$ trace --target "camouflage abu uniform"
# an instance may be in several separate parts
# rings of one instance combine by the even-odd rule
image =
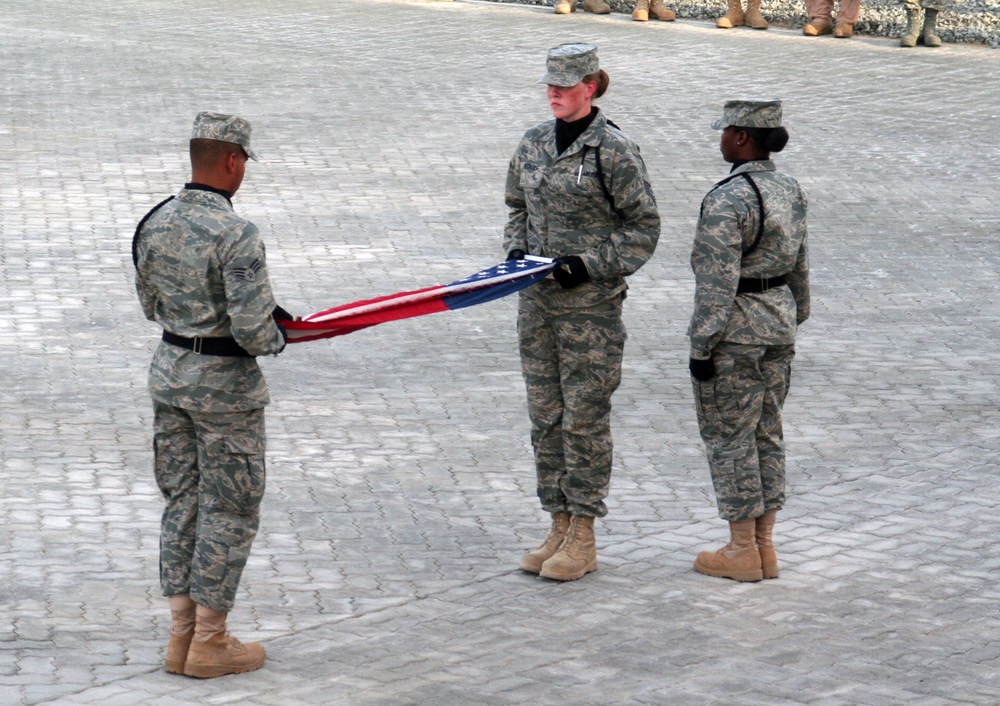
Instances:
[[[785,470],[781,410],[788,390],[796,329],[809,315],[806,197],[794,178],[777,171],[771,160],[756,160],[737,166],[729,177],[716,185],[703,200],[690,262],[697,280],[694,311],[688,331],[693,359],[713,358],[717,375],[707,382],[693,381],[699,425],[706,448],[721,518],[735,523],[783,507]],[[757,292],[737,293],[741,280],[764,280],[784,275],[788,284]],[[760,232],[761,202],[766,219]],[[736,123],[719,121],[713,127]],[[759,202],[754,186],[761,192]]]
[[[276,307],[268,280],[264,248],[255,226],[235,214],[228,194],[204,185],[188,184],[176,196],[154,209],[138,227],[134,244],[137,292],[145,316],[163,327],[165,337],[172,335],[207,345],[220,338],[245,354],[207,355],[162,340],[155,352],[149,372],[149,389],[154,402],[154,445],[156,481],[167,503],[161,522],[160,575],[164,596],[189,593],[194,602],[222,612],[229,612],[258,527],[260,503],[265,489],[265,448],[264,407],[269,401],[267,385],[254,356],[279,353],[285,346],[284,333],[271,317]],[[256,158],[249,147],[250,125],[239,118],[202,113],[196,119],[192,137],[240,143],[251,158]]]
[[[953,0],[899,0],[901,5],[903,5],[905,9],[910,10],[930,9],[939,11],[943,11],[949,9],[955,4]]]
[[[517,249],[529,254],[551,257],[579,255],[593,280],[566,290],[549,278],[520,293],[518,324],[522,370],[526,383],[537,478],[537,490],[543,509],[550,513],[567,512],[575,516],[604,517],[612,464],[611,397],[619,384],[626,331],[620,315],[627,285],[624,278],[638,270],[653,254],[659,235],[660,220],[645,166],[637,146],[599,112],[590,125],[562,154],[557,153],[554,119],[528,130],[509,164],[505,200],[510,212],[503,243],[506,253]]]

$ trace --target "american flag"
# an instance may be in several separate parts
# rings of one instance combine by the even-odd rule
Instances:
[[[481,304],[503,297],[527,287],[546,277],[555,267],[552,259],[528,255],[525,259],[507,261],[446,285],[441,285],[354,302],[311,314],[298,321],[279,321],[287,330],[289,344],[342,335],[382,323]]]

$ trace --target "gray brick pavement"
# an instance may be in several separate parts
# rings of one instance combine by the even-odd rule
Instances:
[[[0,15],[0,355],[0,704],[729,704],[992,704],[1000,701],[998,502],[997,292],[1000,154],[994,145],[1000,56],[982,47],[900,53],[889,38],[817,43],[790,31],[720,33],[706,22],[640,26],[623,17],[554,17],[547,9],[473,2],[124,0],[111,4],[7,0]],[[545,47],[574,38],[597,41],[613,82],[603,106],[643,147],[665,219],[657,257],[632,279],[625,381],[615,400],[616,469],[608,519],[599,525],[600,572],[561,586],[516,572],[516,560],[545,530],[533,489],[523,390],[517,365],[512,301],[388,325],[337,340],[302,344],[266,364],[275,402],[269,410],[269,487],[262,527],[231,622],[234,633],[264,639],[270,662],[256,673],[201,683],[162,672],[168,617],[156,585],[158,495],[152,481],[145,371],[157,331],[141,319],[132,289],[128,244],[136,219],[187,178],[185,143],[191,118],[201,108],[239,112],[253,121],[265,161],[253,165],[236,206],[265,232],[276,292],[286,308],[300,312],[463,275],[499,257],[503,175],[522,130],[547,116],[537,79]],[[724,99],[739,95],[782,96],[793,137],[779,163],[799,178],[810,194],[815,316],[803,331],[787,415],[791,488],[776,534],[785,570],[778,581],[746,586],[702,577],[689,568],[696,552],[723,540],[690,400],[683,336],[693,285],[686,261],[700,197],[724,171],[709,124]]]

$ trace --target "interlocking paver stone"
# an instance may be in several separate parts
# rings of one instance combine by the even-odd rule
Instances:
[[[996,294],[1000,153],[995,143],[1000,53],[976,45],[900,51],[892,39],[811,40],[792,30],[718,32],[709,22],[633,23],[622,15],[557,17],[545,6],[406,0],[120,0],[114,3],[5,1],[0,18],[0,356],[0,704],[836,704],[997,704],[1000,700],[998,397],[1000,310]],[[268,488],[260,532],[229,624],[236,635],[264,640],[270,661],[252,674],[204,682],[168,675],[161,668],[170,619],[157,585],[158,492],[152,478],[146,368],[159,331],[142,319],[133,293],[129,243],[136,220],[187,179],[186,138],[193,115],[204,108],[240,113],[252,121],[263,162],[251,165],[235,206],[262,229],[278,301],[296,313],[461,277],[500,258],[506,163],[525,128],[548,117],[542,90],[534,85],[547,47],[577,38],[598,43],[613,85],[601,105],[642,147],[663,215],[663,234],[655,258],[631,279],[624,383],[614,399],[615,472],[607,519],[597,524],[601,571],[564,586],[516,571],[517,560],[547,529],[535,493],[511,299],[293,347],[265,365],[274,401],[269,410]],[[694,553],[724,542],[694,417],[683,338],[693,290],[688,258],[700,198],[725,171],[710,124],[725,98],[783,97],[792,140],[778,160],[809,192],[814,316],[802,330],[786,417],[790,488],[776,531],[782,578],[751,586],[694,574]]]

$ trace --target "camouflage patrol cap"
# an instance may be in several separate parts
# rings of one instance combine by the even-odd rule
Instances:
[[[599,63],[596,45],[585,43],[564,43],[548,51],[547,58],[547,73],[541,77],[537,83],[565,87],[571,87],[580,83],[584,77],[599,70]]]
[[[781,127],[782,109],[782,104],[780,100],[755,101],[739,100],[732,100],[725,103],[723,117],[711,124],[712,129],[723,129],[729,126],[760,128],[772,128]]]
[[[257,154],[250,148],[250,140],[252,129],[250,123],[241,117],[204,111],[198,114],[194,121],[191,139],[207,139],[237,144],[241,146],[249,158],[257,161]]]

